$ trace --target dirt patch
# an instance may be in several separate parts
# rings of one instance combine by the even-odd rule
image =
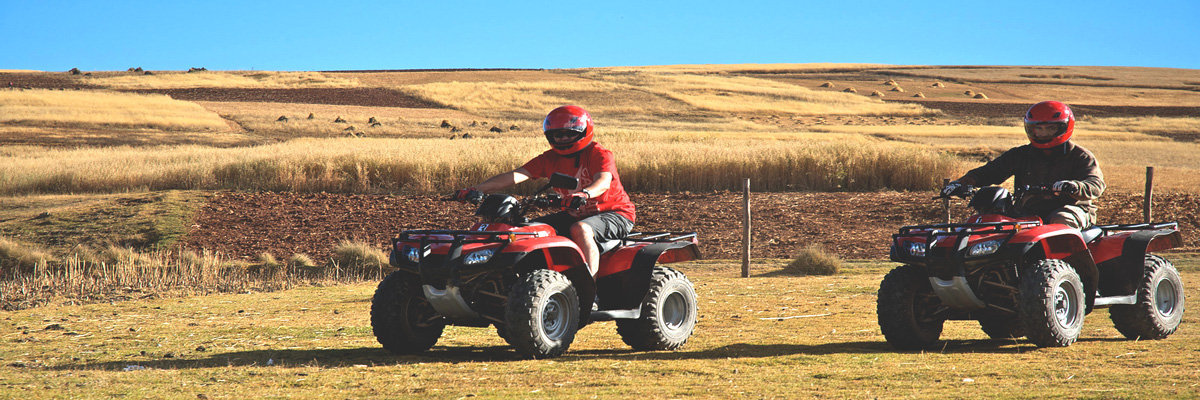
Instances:
[[[54,89],[91,89],[95,86],[79,83],[77,79],[67,74],[38,72],[36,73],[0,73],[0,88],[31,88]]]
[[[294,253],[307,253],[320,262],[328,259],[336,242],[346,238],[371,242],[384,249],[392,235],[405,229],[466,228],[473,222],[473,210],[465,204],[438,201],[431,196],[366,195],[317,193],[225,193],[217,196],[199,211],[191,230],[179,243],[184,248],[217,250],[228,256],[249,258],[265,251],[284,258]],[[902,225],[939,222],[942,214],[940,204],[930,199],[931,193],[884,192],[876,193],[753,193],[752,200],[754,258],[789,258],[806,244],[820,244],[842,258],[886,259],[890,236]],[[740,259],[741,223],[741,194],[718,192],[714,193],[633,194],[638,210],[637,230],[685,230],[698,232],[706,259]],[[1179,221],[1187,250],[1200,249],[1197,214],[1200,210],[1200,194],[1158,194],[1155,205],[1156,221]],[[1100,223],[1132,223],[1141,221],[1141,195],[1110,193],[1102,197]],[[960,204],[955,207],[956,218],[964,218],[968,211]]]
[[[412,108],[448,108],[443,105],[418,98],[396,90],[380,88],[312,88],[290,89],[234,88],[184,88],[180,89],[170,89],[132,90],[132,92],[165,94],[177,100],[227,102],[266,102],[369,106]]]

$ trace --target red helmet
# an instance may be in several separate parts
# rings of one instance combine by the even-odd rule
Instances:
[[[565,105],[552,110],[546,117],[543,123],[544,134],[555,152],[562,155],[569,155],[580,151],[592,143],[593,137],[593,123],[589,113],[581,107],[570,105]],[[556,135],[574,135],[574,140],[564,143],[560,143],[555,140]]]
[[[1075,118],[1070,108],[1063,103],[1056,101],[1045,101],[1033,105],[1027,112],[1024,119],[1026,133],[1031,143],[1035,147],[1044,149],[1051,148],[1066,142],[1071,138],[1075,122]],[[1054,124],[1058,127],[1057,132],[1051,139],[1038,141],[1033,132],[1033,125]]]

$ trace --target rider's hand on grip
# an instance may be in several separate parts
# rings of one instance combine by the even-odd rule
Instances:
[[[969,185],[964,185],[956,181],[951,181],[942,189],[940,193],[941,197],[961,197],[969,193],[970,189]]]
[[[1051,189],[1056,192],[1060,192],[1064,194],[1074,195],[1078,193],[1079,189],[1078,185],[1072,181],[1063,180],[1052,183]]]
[[[577,210],[583,207],[587,200],[587,196],[583,193],[573,193],[569,196],[563,198],[562,203],[562,207],[572,210]]]
[[[480,202],[484,197],[483,193],[478,191],[473,188],[465,188],[457,191],[450,196],[452,200],[465,202],[476,203]]]

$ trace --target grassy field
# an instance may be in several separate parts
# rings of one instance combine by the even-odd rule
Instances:
[[[1088,315],[1080,341],[1069,348],[1039,349],[1024,341],[988,340],[974,322],[947,322],[944,347],[926,352],[896,352],[885,343],[875,321],[875,290],[891,264],[857,261],[845,265],[838,276],[796,277],[777,274],[786,260],[756,261],[752,279],[736,278],[739,265],[727,262],[697,262],[679,266],[696,283],[702,314],[694,336],[680,352],[638,352],[621,343],[611,322],[593,324],[582,330],[567,355],[553,360],[521,360],[491,329],[451,327],[430,353],[414,356],[392,356],[381,349],[372,336],[367,316],[373,282],[330,287],[303,287],[280,292],[140,300],[78,306],[56,306],[4,313],[0,336],[7,345],[0,348],[0,397],[41,398],[157,397],[190,398],[296,397],[579,398],[800,398],[966,398],[1176,398],[1197,396],[1197,312],[1189,310],[1179,331],[1162,341],[1128,341],[1119,336],[1102,309]],[[1188,283],[1200,280],[1200,256],[1177,254],[1170,255]],[[1194,284],[1186,293],[1194,300],[1200,295]]]

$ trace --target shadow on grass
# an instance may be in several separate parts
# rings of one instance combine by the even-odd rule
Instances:
[[[101,369],[106,370],[118,370],[133,366],[157,369],[175,369],[271,366],[282,368],[316,366],[326,368],[444,363],[451,364],[466,362],[508,362],[528,359],[507,346],[467,347],[448,347],[436,346],[429,351],[416,355],[394,355],[379,347],[345,349],[287,350],[260,350],[214,354],[205,358],[191,358],[200,353],[190,354],[188,358],[171,358],[149,359],[136,356],[127,361],[95,363],[67,364],[49,368],[55,370]],[[972,353],[1021,353],[1038,350],[1036,346],[1023,340],[951,340],[940,342],[939,346],[921,351],[900,351],[881,341],[864,341],[820,344],[816,345],[792,344],[752,344],[738,343],[710,349],[652,352],[646,352],[626,349],[570,351],[556,360],[561,362],[584,361],[598,359],[625,360],[692,360],[738,358],[761,358],[800,355],[907,353],[967,354]],[[1083,338],[1079,343],[1126,341],[1118,338]]]

